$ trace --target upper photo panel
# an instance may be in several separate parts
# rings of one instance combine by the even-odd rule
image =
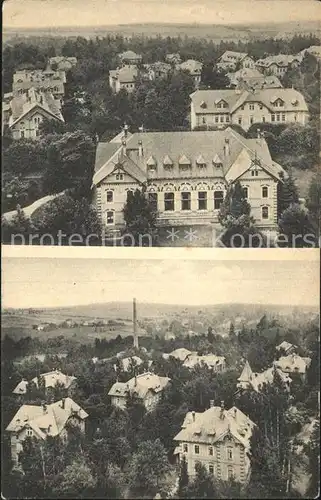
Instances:
[[[320,79],[321,43],[320,38],[321,2],[312,0],[91,0],[6,0],[3,5],[2,132],[2,243],[16,245],[216,247],[241,248],[320,247]]]

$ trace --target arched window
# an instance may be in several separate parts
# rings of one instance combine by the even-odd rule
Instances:
[[[112,190],[108,190],[106,193],[106,202],[109,203],[113,202],[113,192]]]
[[[219,190],[220,191],[214,191],[214,208],[215,210],[219,209],[222,204],[224,200],[224,192]]]
[[[261,209],[262,219],[266,220],[269,219],[269,207],[265,206],[264,205]]]
[[[267,186],[263,186],[262,189],[262,198],[268,198],[268,188]]]

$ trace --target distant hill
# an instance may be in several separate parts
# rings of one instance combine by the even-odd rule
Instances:
[[[279,23],[259,23],[247,25],[196,24],[177,24],[173,23],[163,24],[154,23],[138,24],[127,24],[108,26],[87,26],[71,27],[41,28],[7,28],[3,27],[3,43],[14,41],[14,38],[29,37],[74,37],[81,36],[86,38],[90,38],[98,36],[117,35],[121,34],[125,37],[130,38],[134,35],[142,35],[150,37],[184,36],[202,38],[207,38],[217,42],[222,40],[227,41],[236,41],[240,40],[247,41],[254,39],[260,39],[269,37],[280,38],[289,38],[296,34],[320,34],[320,24],[317,20],[299,23],[295,22]]]

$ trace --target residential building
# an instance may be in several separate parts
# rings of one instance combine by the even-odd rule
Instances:
[[[278,360],[274,362],[276,367],[283,371],[284,373],[292,375],[295,374],[299,374],[303,380],[306,378],[306,373],[311,363],[311,358],[307,357],[302,357],[294,353],[287,356],[281,356]]]
[[[71,69],[73,67],[77,65],[77,59],[76,57],[56,56],[55,57],[51,57],[49,60],[49,64],[52,69],[59,71],[67,71]]]
[[[255,123],[281,123],[285,124],[294,123],[298,123],[304,125],[308,122],[309,116],[308,108],[303,95],[295,89],[273,88],[266,88],[264,89],[251,92],[231,89],[217,90],[198,90],[191,94],[191,129],[198,127],[209,127],[222,128],[232,124],[238,125],[246,131]]]
[[[253,372],[248,362],[246,360],[242,373],[238,379],[237,388],[242,390],[246,390],[251,389],[257,392],[259,392],[266,386],[274,383],[275,375],[278,375],[279,380],[283,382],[284,386],[287,390],[290,390],[290,386],[292,379],[285,373],[274,364],[273,366],[262,372]]]
[[[224,407],[224,402],[220,406],[214,406],[214,401],[211,401],[209,409],[203,412],[188,412],[183,422],[181,431],[175,436],[174,441],[178,443],[174,453],[178,455],[180,462],[185,456],[188,474],[191,479],[195,474],[195,466],[199,461],[216,479],[225,481],[232,480],[242,483],[246,483],[250,476],[250,440],[255,424],[242,412],[234,406],[227,411]]]
[[[122,65],[133,65],[140,64],[142,61],[142,55],[138,54],[131,50],[128,50],[118,55],[118,57]]]
[[[286,341],[282,341],[277,347],[276,345],[276,350],[279,351],[283,351],[286,356],[295,352],[298,348],[297,346]]]
[[[218,214],[229,184],[239,180],[244,189],[258,227],[263,229],[275,228],[277,223],[277,186],[285,173],[282,167],[272,160],[266,141],[262,138],[246,139],[229,127],[224,130],[184,132],[145,132],[129,135],[126,130],[118,136],[117,142],[98,143],[96,153],[95,170],[92,183],[93,200],[105,230],[117,231],[124,227],[123,210],[127,197],[127,193],[146,186],[147,194],[151,204],[157,212],[157,225],[164,226],[218,224]]]
[[[38,387],[39,387],[40,378],[44,380],[45,391],[47,391],[53,388],[58,385],[68,390],[70,390],[76,383],[76,377],[63,374],[60,370],[54,370],[53,371],[41,374],[39,377],[35,377],[30,381]],[[14,388],[13,393],[15,394],[26,394],[29,382],[24,379]]]
[[[187,349],[183,348],[179,348],[175,350],[168,354],[168,357],[173,357],[177,359],[182,362],[184,362],[187,358],[193,354],[193,353]],[[196,354],[195,352],[194,354]]]
[[[136,356],[131,356],[119,360],[120,365],[123,371],[128,371],[132,368],[140,365],[143,364],[143,360],[140,357]],[[117,366],[118,365],[114,365],[115,370]]]
[[[166,62],[167,62],[172,65],[176,65],[181,63],[181,57],[179,53],[169,53],[171,54],[167,54],[165,58]]]
[[[143,403],[147,411],[150,411],[154,409],[160,399],[162,393],[170,381],[169,377],[161,377],[151,372],[147,372],[136,376],[124,383],[120,382],[117,382],[113,385],[108,394],[111,398],[111,404],[125,410],[128,396],[136,395]]]
[[[144,65],[144,70],[148,79],[154,81],[154,80],[167,78],[167,77],[170,73],[172,70],[172,66],[168,63],[160,61],[150,64],[148,64]]]
[[[249,68],[245,68],[237,71],[233,73],[228,73],[227,75],[230,80],[230,86],[238,90],[246,90],[250,91],[259,90],[266,88],[284,88],[277,76],[273,75],[265,75],[261,73],[261,72],[254,68],[250,69]]]
[[[19,454],[23,449],[23,441],[28,437],[40,440],[44,440],[48,437],[60,436],[64,440],[68,439],[68,425],[77,426],[85,434],[85,421],[88,415],[81,407],[70,398],[66,398],[49,405],[25,405],[21,406],[5,430],[10,434],[11,456],[14,463],[17,464],[19,460]]]
[[[321,60],[321,46],[311,46],[308,48],[303,50],[298,54],[304,57],[305,54],[307,53],[314,56],[316,59]]]
[[[266,74],[273,74],[280,77],[284,76],[288,69],[292,68],[297,67],[301,64],[303,57],[301,54],[295,55],[281,54],[276,55],[271,55],[265,58],[257,60],[255,64],[257,69]]]
[[[49,67],[45,70],[19,70],[14,73],[13,78],[13,84],[12,88],[14,95],[20,95],[28,91],[29,89],[33,88],[39,91],[51,93],[57,101],[58,98],[62,105],[65,92],[64,85],[66,82],[66,75],[64,71],[54,71]]]
[[[247,53],[243,53],[234,51],[225,51],[219,59],[217,63],[217,69],[225,71],[235,71],[241,68],[251,68],[251,69],[255,67],[255,62]]]
[[[10,102],[10,108],[7,116],[7,120],[4,124],[11,132],[13,139],[19,139],[23,138],[30,139],[36,139],[40,137],[40,132],[39,128],[43,120],[49,120],[64,123],[64,119],[61,112],[61,104],[59,99],[55,99],[53,95],[49,92],[43,92],[30,87],[25,93],[19,95],[15,95]]]
[[[196,353],[191,353],[184,362],[183,365],[184,366],[191,369],[197,366],[205,365],[210,369],[216,372],[224,372],[226,369],[226,361],[225,357],[219,356],[212,354],[203,355],[199,355]]]
[[[125,89],[129,94],[135,90],[136,81],[139,74],[137,66],[131,65],[129,66],[125,66],[109,72],[109,83],[112,90],[117,94],[121,89]]]
[[[201,81],[201,76],[203,64],[200,62],[192,59],[188,59],[190,60],[185,61],[177,66],[177,69],[181,69],[180,70],[189,72],[192,77],[193,77],[194,83],[197,89]]]

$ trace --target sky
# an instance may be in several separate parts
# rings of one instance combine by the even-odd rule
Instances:
[[[131,301],[134,296],[139,302],[185,305],[199,305],[233,303],[296,305],[319,305],[319,263],[317,259],[307,259],[257,260],[234,260],[200,259],[186,258],[182,260],[168,258],[164,259],[82,258],[13,258],[2,256],[2,307],[32,308],[57,307],[118,301],[124,302]],[[265,250],[259,250],[262,254],[263,259]]]
[[[316,20],[320,19],[321,3],[316,0],[5,0],[3,4],[3,27],[46,27],[69,26],[92,26],[134,23],[186,23],[219,24],[255,23],[260,22],[270,23],[276,21],[282,22]]]

